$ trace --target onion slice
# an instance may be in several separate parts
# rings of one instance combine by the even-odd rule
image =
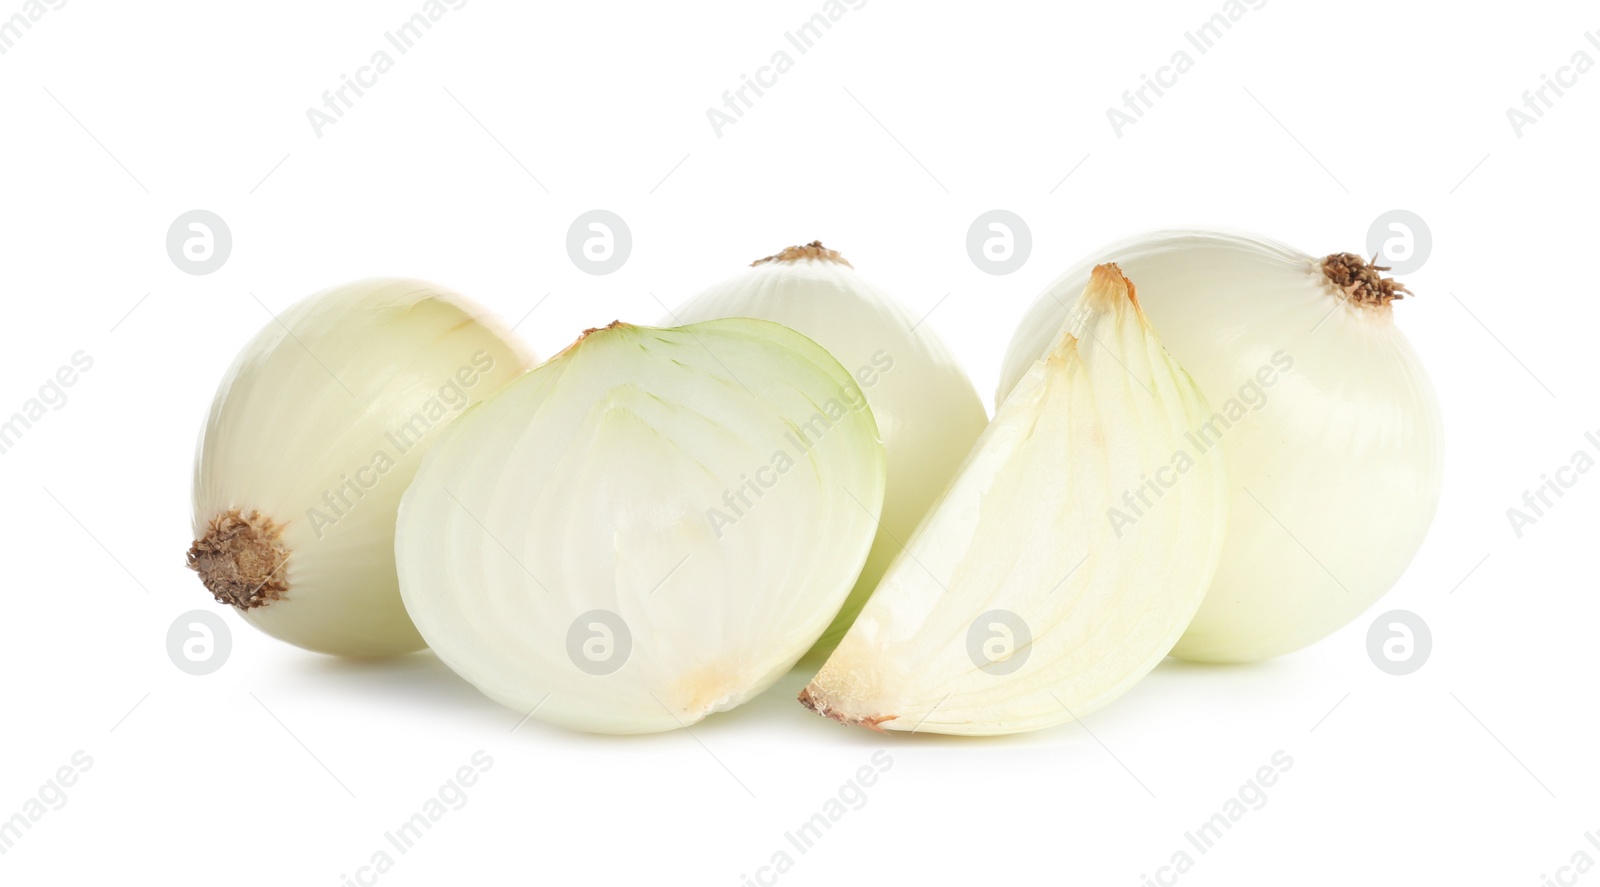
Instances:
[[[1002,404],[938,504],[893,564],[844,640],[800,697],[806,707],[841,722],[880,729],[965,734],[1002,734],[1042,728],[1085,715],[1121,695],[1164,658],[1198,608],[1219,556],[1227,513],[1226,474],[1220,452],[1193,453],[1184,434],[1210,413],[1205,400],[1186,373],[1164,350],[1140,308],[1132,286],[1114,265],[1099,266],[1046,356],[1032,365]],[[1140,518],[1126,522],[1115,513],[1125,493],[1153,480],[1162,493]]]

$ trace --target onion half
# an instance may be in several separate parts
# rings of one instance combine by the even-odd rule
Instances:
[[[430,454],[404,498],[395,545],[405,606],[439,658],[489,697],[532,718],[593,733],[642,733],[680,728],[749,700],[787,672],[823,631],[845,599],[871,545],[884,487],[884,455],[872,417],[857,382],[817,344],[775,322],[735,318],[666,330],[617,324],[594,331],[462,419]]]

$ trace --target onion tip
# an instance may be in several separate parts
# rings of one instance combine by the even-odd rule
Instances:
[[[1115,262],[1107,262],[1094,267],[1086,294],[1115,303],[1120,301],[1124,294],[1142,316],[1143,312],[1139,305],[1135,285],[1123,273]]]
[[[814,259],[831,262],[854,268],[838,251],[824,247],[820,240],[814,240],[808,244],[788,247],[775,254],[755,260],[751,264],[752,268],[768,263],[792,263],[805,259]]]
[[[1335,253],[1325,257],[1321,264],[1322,271],[1330,284],[1343,293],[1347,300],[1363,305],[1375,307],[1383,307],[1407,295],[1415,295],[1405,285],[1387,277],[1382,276],[1380,272],[1391,270],[1389,266],[1376,266],[1377,255],[1370,261],[1355,253]]]
[[[635,326],[619,320],[615,320],[603,327],[593,327],[583,330],[576,340],[553,357],[552,360],[564,357],[580,345],[592,334],[618,329],[628,329]]]
[[[579,337],[579,341],[593,333],[632,326],[619,320],[613,320],[611,323],[603,327],[592,327],[584,330]]]

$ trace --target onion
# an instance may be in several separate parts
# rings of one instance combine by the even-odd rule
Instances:
[[[808,708],[843,723],[879,729],[967,734],[1001,734],[1042,728],[1086,715],[1126,692],[1164,657],[1199,607],[1221,551],[1228,499],[1222,453],[1183,454],[1184,434],[1208,412],[1198,388],[1162,348],[1127,281],[1109,264],[1101,266],[1043,359],[1034,361],[1003,403],[942,498],[893,564],[848,633],[800,698]],[[1123,527],[1107,520],[1107,508],[1145,473],[1170,477],[1161,500],[1138,521]]]
[[[805,246],[790,247],[752,264],[752,268],[695,296],[672,314],[675,324],[727,317],[754,317],[781,323],[818,342],[854,375],[865,393],[881,434],[888,464],[888,479],[877,537],[851,595],[812,652],[825,657],[849,627],[888,566],[955,471],[988,420],[982,404],[965,372],[930,327],[920,323],[890,296],[864,279],[840,254],[815,241]]]
[[[234,606],[245,619],[272,636],[314,651],[368,657],[408,652],[424,646],[399,597],[393,554],[397,505],[429,446],[470,405],[526,371],[534,359],[486,310],[443,288],[415,280],[369,279],[328,289],[297,303],[265,326],[243,350],[219,386],[199,445],[193,487],[193,539],[187,560],[217,601]]]
[[[1138,285],[1141,302],[1172,355],[1193,375],[1214,411],[1210,419],[1189,429],[1196,446],[1222,448],[1227,454],[1233,499],[1226,543],[1212,589],[1172,654],[1202,661],[1253,661],[1299,649],[1335,631],[1373,604],[1398,580],[1424,538],[1439,499],[1443,433],[1433,389],[1409,342],[1393,322],[1392,303],[1407,291],[1358,256],[1340,253],[1318,258],[1253,235],[1216,231],[1151,232],[1095,251],[1093,261],[1116,261]],[[1068,313],[1064,298],[1088,281],[1092,264],[1085,260],[1062,275],[1038,298],[1012,337],[998,391],[1002,397],[1024,376]],[[1118,508],[1128,519],[1147,506],[1137,493]]]
[[[742,703],[772,684],[813,644],[843,603],[871,545],[884,487],[884,453],[857,381],[817,344],[774,322],[735,318],[664,330],[621,325],[586,332],[578,342],[457,423],[425,461],[403,502],[395,546],[403,598],[419,630],[442,661],[494,700],[539,720],[586,731],[633,734],[678,728]]]

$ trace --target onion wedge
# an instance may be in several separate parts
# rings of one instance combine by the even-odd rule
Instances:
[[[1188,374],[1167,354],[1139,306],[1133,286],[1115,265],[1100,265],[1044,358],[1033,365],[1003,403],[936,506],[904,547],[840,645],[799,698],[809,709],[843,723],[887,730],[983,735],[1035,730],[1082,717],[1126,692],[1171,650],[1201,603],[1219,559],[1227,518],[1226,470],[1220,448],[1200,451],[1188,435],[1212,412]]]

